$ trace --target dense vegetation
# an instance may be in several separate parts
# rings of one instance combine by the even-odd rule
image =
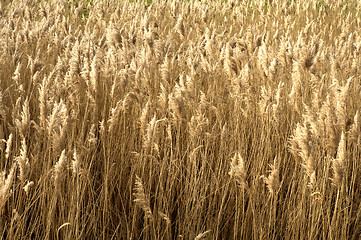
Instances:
[[[361,88],[360,65],[361,61],[360,8],[356,1],[159,1],[147,2],[108,0],[78,1],[19,1],[0,1],[0,171],[0,236],[4,239],[359,239],[361,231],[360,183],[361,175],[360,132]]]

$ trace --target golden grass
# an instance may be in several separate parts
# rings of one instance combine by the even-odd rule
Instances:
[[[360,6],[357,1],[218,1],[155,1],[149,6],[141,2],[110,0],[79,1],[6,1],[0,1],[0,159],[0,238],[5,239],[359,239],[361,234],[360,143],[361,80],[359,68],[361,55]]]

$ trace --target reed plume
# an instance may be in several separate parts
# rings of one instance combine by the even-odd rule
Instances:
[[[237,152],[232,159],[230,169],[228,174],[233,178],[235,178],[237,182],[242,189],[247,189],[248,186],[247,181],[247,172],[246,170],[244,161],[239,152]]]
[[[134,201],[136,204],[138,206],[143,210],[145,215],[144,216],[146,219],[153,220],[153,215],[152,211],[150,207],[150,203],[148,197],[146,196],[143,184],[141,180],[137,175],[136,177],[134,191],[134,197],[135,197]]]

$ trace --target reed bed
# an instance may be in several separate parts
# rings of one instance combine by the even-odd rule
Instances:
[[[2,239],[359,239],[361,234],[361,156],[360,141],[361,87],[360,68],[361,60],[360,5],[358,1],[234,1],[153,1],[150,5],[143,1],[96,0],[88,1],[56,1],[0,0],[0,213],[0,235]]]

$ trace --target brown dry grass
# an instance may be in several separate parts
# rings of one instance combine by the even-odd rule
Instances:
[[[76,4],[71,1],[6,1],[0,1],[0,171],[0,236],[4,239],[359,239],[361,234],[360,143],[361,78],[359,72],[361,44],[360,25],[360,5],[355,1],[254,1],[247,3],[240,1],[172,1],[155,1],[149,6],[139,2],[108,0]]]

